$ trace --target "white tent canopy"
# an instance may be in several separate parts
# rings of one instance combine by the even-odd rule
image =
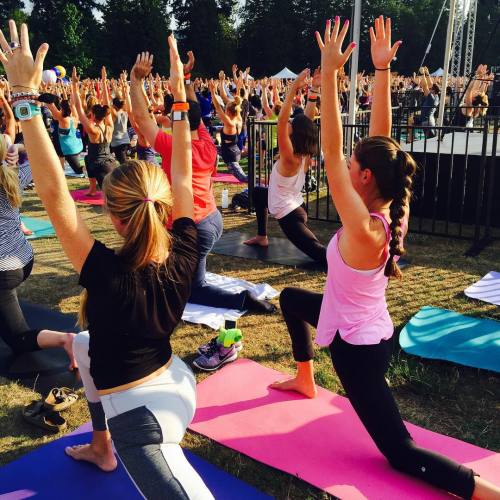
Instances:
[[[436,77],[440,77],[443,76],[444,72],[443,68],[438,68],[437,70],[430,74],[430,76]]]
[[[289,79],[296,78],[297,74],[294,73],[286,67],[279,72],[271,77],[271,78],[278,79]]]

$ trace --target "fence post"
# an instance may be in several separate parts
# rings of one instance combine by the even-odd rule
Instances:
[[[255,139],[256,141],[255,132],[255,126],[254,122],[253,117],[249,117],[247,125],[248,135],[248,212],[251,213],[253,209],[253,192],[255,184]]]

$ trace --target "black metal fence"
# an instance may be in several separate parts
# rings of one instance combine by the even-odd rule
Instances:
[[[466,239],[473,242],[472,253],[476,252],[491,239],[500,236],[500,176],[497,172],[498,142],[500,119],[485,117],[482,121],[482,126],[470,128],[458,127],[424,127],[394,122],[392,136],[401,144],[402,148],[413,156],[419,167],[414,182],[414,192],[411,204],[410,232]],[[253,209],[252,197],[254,186],[268,185],[270,172],[277,155],[277,123],[266,121],[249,121],[249,187],[250,209]],[[312,161],[308,179],[304,195],[309,218],[321,221],[340,222],[331,198],[322,156],[318,154]],[[346,155],[350,155],[356,143],[368,135],[368,122],[365,115],[370,112],[363,112],[355,126],[344,123],[344,147]],[[318,137],[320,134],[320,125],[318,121]]]

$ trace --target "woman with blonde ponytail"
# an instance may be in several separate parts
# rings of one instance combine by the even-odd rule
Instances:
[[[293,390],[311,398],[316,396],[313,369],[313,347],[309,325],[317,328],[316,343],[329,348],[333,366],[356,413],[379,450],[393,468],[429,483],[462,498],[492,499],[499,498],[500,490],[474,474],[472,470],[432,451],[421,448],[414,442],[403,421],[385,377],[392,356],[394,327],[388,311],[385,294],[389,278],[402,276],[396,261],[403,253],[403,239],[406,232],[415,162],[389,135],[391,131],[390,65],[401,42],[391,45],[391,21],[380,16],[370,30],[372,60],[375,68],[375,84],[369,136],[358,143],[347,163],[343,151],[343,133],[338,100],[338,75],[356,45],[352,44],[343,52],[342,45],[348,30],[348,20],[341,29],[338,15],[333,26],[327,21],[324,39],[316,33],[321,52],[322,90],[321,141],[332,199],[339,213],[343,226],[332,238],[327,250],[328,270],[324,295],[295,288],[285,288],[280,297],[283,314],[291,337],[293,354],[297,364],[297,375],[289,380],[272,384],[272,389]]]
[[[20,307],[16,291],[20,284],[28,278],[32,270],[34,259],[33,251],[23,232],[19,212],[22,201],[21,192],[31,181],[31,173],[29,163],[24,161],[19,168],[19,173],[15,169],[18,158],[16,146],[7,147],[10,141],[9,135],[0,134],[0,290],[0,336],[11,349],[14,355],[50,347],[64,347],[70,359],[70,368],[74,368],[74,360],[72,350],[72,343],[74,334],[59,332],[43,329],[30,329]]]
[[[225,112],[222,108],[216,94],[216,89],[215,82],[211,80],[209,83],[213,103],[217,114],[223,125],[223,129],[221,133],[221,155],[223,160],[231,173],[241,182],[248,182],[248,177],[239,164],[241,157],[241,151],[238,145],[238,139],[243,127],[243,123],[241,113],[241,97],[235,96],[233,100],[227,102]],[[221,91],[225,91],[222,86],[224,82],[220,81]]]
[[[198,263],[197,232],[194,220],[190,131],[186,113],[180,113],[173,121],[173,136],[171,184],[163,171],[149,162],[127,161],[108,174],[103,181],[103,196],[112,224],[123,239],[122,247],[115,251],[93,238],[81,217],[71,197],[56,154],[38,114],[22,122],[22,129],[38,193],[54,226],[62,247],[76,271],[86,292],[81,317],[89,330],[76,335],[73,346],[86,394],[93,426],[93,438],[90,444],[66,448],[66,453],[75,459],[93,463],[105,471],[112,471],[118,466],[112,444],[143,497],[150,499],[209,499],[213,498],[201,479],[187,461],[179,445],[195,412],[195,378],[190,369],[172,353],[170,338],[179,322],[191,291],[191,282]],[[1,60],[10,81],[28,88],[39,88],[47,44],[41,46],[34,61],[30,51],[27,25],[21,25],[21,48],[12,50],[0,31]],[[186,102],[183,73],[175,39],[170,35],[171,86],[176,102]],[[148,53],[139,54],[132,72],[140,74],[152,63]],[[15,22],[9,21],[12,42],[19,40]],[[165,228],[170,216],[173,221],[171,233]]]

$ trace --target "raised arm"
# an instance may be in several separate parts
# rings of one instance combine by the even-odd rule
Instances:
[[[153,57],[147,52],[138,55],[135,63],[131,71],[131,86],[130,90],[132,107],[135,120],[141,133],[150,144],[154,146],[159,128],[154,118],[152,118],[148,110],[148,103],[144,88],[144,78],[151,72]]]
[[[340,31],[340,17],[336,16],[332,32],[331,20],[327,20],[324,38],[323,40],[317,31],[316,36],[321,52],[322,109],[321,128],[321,141],[328,181],[333,201],[342,221],[345,231],[359,240],[366,241],[370,231],[370,217],[368,209],[359,195],[353,187],[350,175],[343,152],[343,133],[339,106],[337,82],[339,69],[344,66],[355,46],[354,42],[342,53],[342,45],[348,29],[348,24],[347,20]]]
[[[186,98],[191,101],[198,101],[195,93],[193,81],[192,76],[192,71],[194,67],[195,61],[194,53],[192,51],[188,51],[187,56],[188,54],[188,62],[183,64],[183,68],[184,82],[186,94]]]
[[[299,90],[304,86],[309,75],[309,69],[304,69],[297,77],[291,86],[282,105],[278,118],[277,131],[279,151],[280,151],[280,169],[283,170],[282,174],[286,175],[288,168],[295,169],[294,154],[293,146],[290,138],[288,125],[291,114],[293,101],[298,90]],[[292,170],[289,174],[293,174]]]
[[[183,217],[194,218],[194,208],[192,184],[192,160],[191,137],[188,119],[172,120],[172,131],[173,135],[172,144],[172,166],[171,177],[172,193],[174,201],[172,209],[172,214],[173,220]],[[170,50],[170,81],[174,98],[176,102],[186,102],[186,94],[184,86],[184,77],[183,66],[178,53],[176,40],[171,34],[168,39]]]
[[[225,85],[225,75],[223,71],[219,71],[219,94],[223,101],[225,106],[230,101],[229,97],[226,92]]]
[[[267,93],[268,89],[267,88],[267,82],[262,85],[262,102],[263,110],[265,114],[268,119],[271,119],[273,112],[269,105],[269,103]]]
[[[63,117],[61,112],[53,103],[49,103],[48,102],[47,107],[51,113],[54,119],[59,122],[61,121]]]
[[[212,101],[213,104],[218,117],[225,124],[231,125],[231,121],[222,108],[218,99],[217,100],[216,85],[213,80],[209,80],[209,89],[211,93]]]
[[[80,272],[85,261],[92,247],[94,240],[82,219],[68,190],[67,184],[56,153],[42,121],[42,116],[38,114],[32,118],[21,122],[21,126],[27,151],[29,156],[33,178],[37,186],[37,192],[43,203],[63,248],[76,271]],[[4,35],[0,31],[0,44],[3,51],[0,55],[0,59],[5,69],[9,80],[19,86],[27,88],[39,88],[43,69],[43,64],[48,48],[48,44],[42,44],[38,51],[34,60],[30,49],[27,25],[21,24],[21,48],[11,51]],[[19,42],[16,24],[10,19],[9,24],[11,41]]]
[[[74,97],[74,105],[80,122],[84,128],[87,133],[97,134],[99,131],[95,125],[89,119],[86,114],[82,103],[81,96],[79,90],[79,80],[75,66],[73,69],[71,82],[72,90],[72,94]]]
[[[390,84],[391,78],[390,65],[398,49],[402,42],[400,40],[391,47],[391,18],[386,18],[384,26],[384,18],[381,16],[375,20],[374,27],[370,27],[371,52],[372,60],[375,71],[375,79],[372,104],[371,108],[369,134],[371,136],[391,136],[392,122],[391,97]]]

